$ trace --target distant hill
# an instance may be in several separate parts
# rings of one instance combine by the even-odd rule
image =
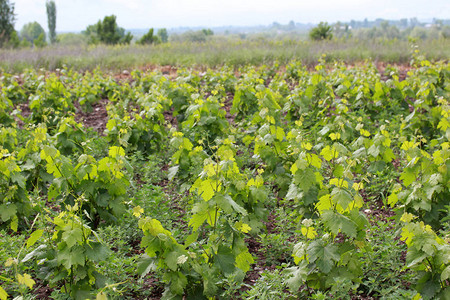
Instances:
[[[305,33],[318,24],[308,23],[300,23],[291,21],[287,24],[282,24],[275,22],[269,25],[247,26],[231,26],[208,27],[216,34],[224,35],[233,34],[250,34],[270,32],[290,32],[288,31]],[[354,20],[331,23],[330,24],[340,23],[342,25],[349,25],[352,29],[377,27],[386,22],[390,25],[403,29],[411,27],[428,27],[433,24],[442,25],[440,26],[450,25],[450,19],[438,20],[434,19],[428,20],[418,20],[417,18],[394,20],[379,19],[369,20],[367,18],[363,20]],[[181,34],[188,31],[194,31],[208,28],[205,26],[198,26],[196,27],[180,27],[167,29],[169,34]],[[148,32],[149,28],[138,28],[134,29],[126,29],[130,32],[136,37],[139,37]],[[159,28],[155,28],[156,31]]]

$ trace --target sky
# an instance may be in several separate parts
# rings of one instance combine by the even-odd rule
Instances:
[[[285,24],[292,20],[297,23],[318,23],[322,21],[332,22],[382,18],[387,19],[416,18],[420,20],[443,19],[450,19],[450,1],[445,0],[296,0],[125,0],[55,0],[57,11],[56,32],[75,32],[83,30],[89,25],[93,24],[107,15],[116,15],[118,25],[127,29],[194,27],[240,26],[270,25],[274,22]],[[20,30],[25,23],[38,21],[47,32],[47,19],[45,5],[45,0],[9,0],[15,4],[16,21],[15,30]]]

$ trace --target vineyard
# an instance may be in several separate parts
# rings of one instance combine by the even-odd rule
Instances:
[[[450,299],[450,106],[450,65],[446,62],[429,62],[416,54],[409,66],[384,65],[381,69],[371,62],[350,65],[326,62],[324,57],[313,68],[294,61],[282,66],[277,64],[235,69],[227,67],[203,70],[176,69],[147,71],[140,69],[118,75],[98,70],[82,73],[64,68],[54,72],[30,71],[17,75],[2,73],[0,80],[0,299],[69,299]]]

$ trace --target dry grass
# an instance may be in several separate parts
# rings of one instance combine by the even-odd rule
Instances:
[[[408,42],[395,40],[385,41],[362,41],[354,40],[340,41],[310,42],[291,40],[272,40],[263,38],[251,41],[234,39],[217,38],[204,43],[171,43],[153,46],[107,46],[103,45],[93,46],[54,46],[38,49],[0,50],[0,68],[7,72],[20,72],[28,68],[53,70],[64,66],[80,71],[93,69],[97,67],[112,70],[140,67],[148,65],[201,66],[215,67],[226,64],[236,67],[247,65],[256,65],[269,64],[277,61],[283,64],[293,59],[301,60],[305,64],[314,64],[322,54],[327,54],[327,59],[332,60],[336,59],[351,63],[368,59],[390,63],[408,63],[411,57],[411,46]],[[420,51],[430,60],[447,60],[450,55],[450,39],[441,39],[418,43]]]

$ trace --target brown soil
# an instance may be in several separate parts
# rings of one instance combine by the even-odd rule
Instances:
[[[398,70],[399,81],[402,81],[406,79],[407,75],[408,72],[413,68],[407,64],[389,64],[382,62],[378,62],[377,61],[376,66],[378,70],[381,75],[381,79],[384,81],[388,80],[390,78],[389,74],[386,74],[386,67],[391,66]]]
[[[49,299],[51,294],[53,291],[54,290],[47,285],[39,285],[36,287],[34,287],[34,294],[36,295],[36,299]]]
[[[20,113],[23,118],[28,118],[31,114],[32,113],[29,107],[29,102],[24,102],[26,103],[21,103],[16,106],[16,109],[18,109],[21,111]],[[24,123],[20,118],[16,117],[16,121],[19,128],[23,128],[24,124]]]
[[[233,126],[234,124],[235,126],[235,115],[232,115],[230,111],[232,106],[234,97],[233,93],[229,92],[227,92],[227,96],[224,102],[223,101],[224,108],[226,112],[226,116],[225,116],[229,124]]]
[[[80,106],[76,104],[77,112],[75,118],[76,121],[84,124],[85,127],[89,127],[96,131],[101,135],[102,135],[106,128],[106,125],[108,120],[108,116],[106,108],[108,101],[107,99],[103,99],[98,102],[92,105],[92,112],[83,112],[80,107]]]

